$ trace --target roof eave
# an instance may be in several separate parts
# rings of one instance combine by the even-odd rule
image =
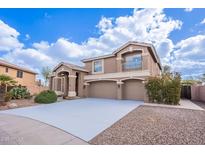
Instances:
[[[106,54],[108,55],[99,56],[91,58],[89,58],[81,60],[83,62],[87,62],[91,61],[96,60],[107,58],[115,56],[114,54]]]
[[[85,72],[89,72],[89,71],[82,68],[83,69],[77,68],[75,68],[71,66],[66,65],[66,63],[62,62],[61,62],[51,71],[53,72],[57,70],[60,66],[64,65],[74,70],[82,71]]]

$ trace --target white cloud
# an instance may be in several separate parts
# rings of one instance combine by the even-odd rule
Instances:
[[[18,32],[13,28],[6,24],[2,21],[0,19],[0,51],[9,51],[14,49],[23,47],[23,44],[19,42],[18,37],[19,36],[19,32]]]
[[[89,37],[87,40],[80,44],[71,41],[65,38],[58,38],[56,42],[50,43],[43,41],[33,43],[33,48],[23,48],[23,46],[14,47],[12,51],[5,55],[4,54],[4,58],[8,59],[12,62],[19,63],[28,66],[34,70],[39,69],[43,66],[53,66],[57,63],[61,61],[75,62],[79,62],[81,58],[100,55],[110,53],[120,46],[128,41],[135,41],[150,42],[154,44],[159,52],[161,59],[168,62],[167,58],[169,54],[173,49],[173,42],[169,38],[170,33],[174,30],[181,28],[182,22],[178,20],[175,20],[166,16],[162,9],[135,9],[132,15],[128,16],[123,16],[115,18],[110,18],[102,17],[97,26],[100,33],[99,37]],[[16,39],[19,44],[20,44],[17,38],[19,34],[14,28],[10,28]],[[0,35],[1,33],[1,26],[0,28]]]
[[[105,25],[103,26],[98,26],[103,33],[102,34],[99,38],[89,38],[85,45],[90,51],[91,48],[91,50],[95,49],[99,53],[106,52],[104,51],[110,52],[112,51],[124,43],[128,41],[133,40],[147,42],[151,42],[160,46],[160,43],[165,43],[163,42],[167,41],[169,35],[173,30],[181,28],[182,22],[178,20],[174,20],[170,18],[166,17],[162,9],[143,9],[141,10],[134,10],[133,14],[130,16],[124,16],[113,19],[106,19],[104,16],[102,19],[99,23],[98,25]],[[101,24],[103,23],[110,23],[108,24]],[[166,52],[170,52],[168,51],[163,51]]]
[[[25,35],[25,40],[27,40],[31,39],[30,35],[28,34]]]
[[[42,41],[39,43],[33,43],[33,47],[36,49],[44,51],[45,50],[49,48],[49,43],[46,41]]]
[[[184,10],[185,12],[189,12],[193,11],[193,8],[185,8]]]
[[[100,21],[97,26],[102,32],[104,32],[108,29],[113,27],[112,20],[112,18],[110,18],[102,17]]]
[[[204,70],[205,64],[205,35],[196,35],[198,36],[194,36],[181,41],[176,44],[172,52],[173,52],[174,58],[173,62],[171,64],[174,69],[175,70],[186,74],[190,74],[190,75],[194,73],[196,74]]]
[[[178,59],[179,58],[189,58],[198,59],[205,58],[205,35],[197,35],[192,37],[191,37],[184,40],[182,40],[178,43],[176,44],[175,48],[176,48],[174,52]]]
[[[22,66],[26,65],[27,66],[33,70],[36,69],[41,69],[42,66],[53,66],[55,63],[55,59],[54,59],[47,55],[38,51],[38,50],[33,49],[29,48],[25,49],[15,49],[14,51],[7,54],[2,57],[6,59],[8,59],[7,60],[16,64],[18,64]]]
[[[160,43],[155,45],[158,53],[160,57],[164,57],[162,58],[169,56],[170,52],[173,50],[174,46],[173,42],[171,41],[173,40],[167,39],[164,40],[160,42]]]
[[[199,23],[201,24],[205,24],[205,18]]]

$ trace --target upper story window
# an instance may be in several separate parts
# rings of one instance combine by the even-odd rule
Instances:
[[[125,57],[123,65],[123,70],[132,70],[141,69],[142,67],[142,58],[141,54],[137,54],[133,55],[130,55]]]
[[[5,70],[6,73],[8,73],[8,67],[6,67]]]
[[[19,70],[17,70],[17,78],[23,78],[23,71]]]
[[[96,60],[98,61],[94,61],[93,64],[93,73],[98,73],[103,72],[103,60]]]

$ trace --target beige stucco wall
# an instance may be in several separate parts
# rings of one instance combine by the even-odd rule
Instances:
[[[157,63],[155,62],[154,61],[152,57],[150,55],[149,57],[149,69],[152,76],[160,75],[160,70]]]
[[[105,58],[104,59],[104,73],[111,73],[118,72],[122,72],[122,61],[124,56],[122,56],[128,53],[131,54],[136,54],[136,52],[129,52],[130,50],[139,50],[138,53],[139,51],[142,55],[142,70],[150,70],[151,75],[153,76],[158,75],[160,74],[160,70],[158,65],[154,60],[147,47],[136,45],[129,45],[117,53],[115,57]],[[92,74],[92,61],[87,61],[89,62],[85,62],[85,67],[88,71],[89,69],[89,74]]]
[[[106,58],[102,59],[104,60],[104,73],[112,73],[117,72],[117,69],[116,64],[117,66],[116,62],[117,64],[116,57],[108,57],[110,58]],[[87,74],[92,74],[92,61],[88,61],[90,62],[85,62],[85,69],[86,69],[90,72]]]
[[[191,98],[192,100],[205,102],[205,86],[199,85],[192,85],[191,88]]]
[[[35,93],[37,91],[33,89],[37,89],[33,87],[36,86],[36,80],[35,82],[36,76],[37,75],[27,72],[23,71],[23,78],[17,78],[17,69],[11,68],[8,69],[8,73],[5,72],[5,68],[7,67],[4,66],[0,66],[0,74],[3,74],[8,75],[14,79],[16,82],[17,80],[17,83],[23,86],[26,86],[29,90],[31,93]]]
[[[116,61],[116,57],[111,57],[109,58],[105,58],[104,61],[104,73],[112,73],[117,72],[117,69],[116,64],[117,66]]]
[[[80,74],[79,72],[79,77],[78,84],[79,82],[78,87],[78,95],[79,97],[83,97],[84,95],[84,75],[87,73],[82,72]]]
[[[88,74],[92,74],[92,61],[89,61],[84,63],[85,65],[85,69],[89,71]]]

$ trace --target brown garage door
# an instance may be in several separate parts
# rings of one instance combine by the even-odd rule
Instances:
[[[91,82],[89,86],[88,96],[91,97],[97,98],[101,98],[116,99],[117,97],[117,85],[115,81],[97,81],[95,82]]]
[[[144,94],[145,88],[143,83],[141,82],[143,81],[137,80],[132,79],[130,80],[122,81],[124,82],[123,87],[122,93],[123,99],[138,100],[144,100]]]

